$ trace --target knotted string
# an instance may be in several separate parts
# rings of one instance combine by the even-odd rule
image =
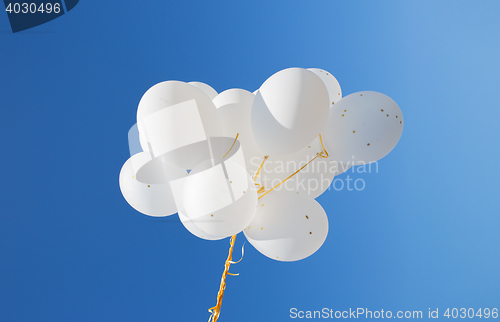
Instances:
[[[228,272],[230,266],[232,262],[232,254],[236,235],[231,236],[229,254],[225,264],[225,268],[221,280],[220,288],[217,297],[217,306],[213,307],[208,310],[211,314],[208,321],[211,322],[216,322],[220,314],[220,310],[224,293],[226,286],[225,280],[227,275],[234,275]]]

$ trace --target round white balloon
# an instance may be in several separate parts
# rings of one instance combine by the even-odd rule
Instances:
[[[257,92],[252,108],[251,119],[252,128],[256,142],[260,148],[266,155],[275,156],[290,154],[300,150],[321,133],[327,120],[329,108],[329,99],[328,92],[322,80],[313,72],[300,68],[288,68],[273,75],[264,82]]]
[[[299,194],[295,192],[281,191],[273,191],[260,200],[254,218],[244,232],[247,239],[259,252],[272,259],[280,261],[296,261],[308,257],[317,251],[325,241],[328,233],[328,220],[325,211],[317,201],[304,194]]]
[[[251,124],[251,110],[253,101],[255,97],[252,93],[242,89],[229,89],[219,94],[213,101],[221,119],[224,124],[225,136],[230,137],[236,137],[238,134],[238,139],[241,143],[245,160],[247,171],[251,174],[255,173],[263,160],[264,154],[259,148],[254,137]]]
[[[345,164],[362,165],[377,161],[389,153],[397,144],[401,136],[404,124],[402,112],[397,104],[389,97],[381,93],[370,91],[364,91],[348,95],[331,107],[323,138],[327,150],[333,159]]]
[[[207,84],[200,82],[190,82],[187,84],[189,84],[196,87],[201,90],[212,100],[218,95],[217,91]]]
[[[181,222],[186,229],[192,234],[202,239],[209,240],[219,240],[224,238],[226,237],[219,237],[210,235],[203,231],[194,224],[192,220],[185,216],[180,212],[179,211],[178,215]]]
[[[134,124],[129,130],[128,135],[128,139],[130,156],[132,156],[136,154],[144,151],[141,146],[140,140],[140,136],[138,131],[137,124]]]
[[[119,182],[120,188],[123,195],[126,200],[133,208],[142,213],[150,216],[161,217],[175,214],[177,210],[170,186],[168,181],[187,176],[186,171],[169,165],[163,162],[161,158],[151,159],[149,152],[141,152],[130,157],[125,163],[120,171]]]
[[[337,102],[342,98],[342,93],[340,85],[336,78],[333,75],[327,71],[321,69],[315,68],[310,68],[307,70],[311,71],[317,75],[322,80],[326,87],[327,88],[330,100],[330,104],[333,105]]]
[[[237,88],[232,88],[234,89],[229,89],[217,95],[213,100],[213,102],[217,109],[227,105],[233,104],[237,104],[250,105],[251,108],[255,95],[246,90]]]
[[[244,167],[245,164],[240,142],[229,138],[217,138],[212,141],[212,155],[217,156],[217,160],[210,158],[199,164],[191,170],[188,176],[170,182],[173,194],[179,214],[190,219],[193,224],[202,232],[215,237],[227,237],[241,232],[252,219],[254,214],[257,201],[257,193],[255,185]],[[235,143],[232,147],[228,143]]]
[[[155,158],[168,152],[166,161],[175,166],[185,169],[190,169],[200,161],[196,154],[203,153],[207,150],[206,139],[210,137],[223,136],[224,130],[215,106],[211,100],[203,91],[192,85],[177,81],[166,81],[153,86],[144,94],[139,104],[137,115],[137,123],[140,135],[144,138],[142,144],[144,150],[149,150]]]
[[[205,162],[196,167],[191,171],[190,176],[197,178],[188,182],[184,189],[184,209],[178,212],[189,219],[202,233],[222,238],[238,234],[250,223],[255,213],[257,202],[257,191],[251,178],[243,167],[231,161],[214,160],[215,166],[211,167],[211,162]],[[217,166],[222,166],[219,172]]]
[[[144,135],[142,135],[139,133],[138,132],[140,145],[143,151],[149,151],[149,147],[147,141],[144,137]]]

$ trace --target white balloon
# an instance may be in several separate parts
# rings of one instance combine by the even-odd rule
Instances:
[[[169,165],[163,162],[161,158],[152,159],[149,152],[141,152],[130,157],[125,163],[120,171],[119,182],[120,188],[123,195],[126,200],[133,208],[142,213],[150,216],[159,217],[168,216],[176,213],[177,209],[175,203],[169,183],[169,181],[187,176],[186,171]]]
[[[325,85],[328,91],[330,100],[330,104],[333,105],[339,101],[342,97],[342,93],[340,85],[336,78],[330,73],[327,71],[321,69],[315,68],[309,68],[308,70],[313,72],[314,73],[318,76],[319,76]]]
[[[207,150],[206,141],[209,136],[223,136],[223,125],[219,118],[215,106],[207,95],[194,86],[178,81],[167,81],[155,85],[144,94],[139,104],[137,115],[137,122],[140,134],[144,136],[150,151],[154,157],[167,153],[170,153],[165,160],[175,166],[185,169],[189,169],[201,161],[196,156],[200,153],[205,154]]]
[[[329,101],[328,91],[320,78],[312,72],[301,68],[289,68],[281,71],[273,75],[265,81],[259,89],[252,106],[251,121],[254,136],[258,145],[266,155],[275,156],[290,154],[302,149],[321,133],[328,117]]]
[[[328,232],[328,221],[326,213],[319,203],[305,194],[298,194],[294,192],[282,191],[273,191],[260,200],[254,218],[244,232],[247,239],[259,252],[272,259],[280,261],[296,261],[308,257],[318,250],[326,239]]]
[[[251,124],[251,110],[253,101],[255,97],[252,93],[242,89],[229,89],[219,94],[213,101],[221,119],[224,124],[225,136],[230,137],[236,137],[237,134],[242,147],[247,169],[250,174],[254,174],[257,170],[264,158],[264,154],[259,148],[254,137]]]
[[[277,157],[269,157],[266,161],[262,169],[260,176],[257,181],[261,183],[267,190],[277,185],[301,168],[305,166],[302,170],[278,186],[275,190],[285,190],[306,194],[315,199],[328,189],[334,177],[348,170],[350,165],[344,166],[331,159],[330,157],[326,158],[318,157],[306,166],[305,165],[314,158],[323,150],[319,137],[307,146],[298,152],[289,155]]]
[[[196,236],[202,239],[209,240],[219,240],[224,238],[226,237],[219,237],[210,235],[206,233],[199,228],[194,224],[192,220],[182,214],[183,213],[178,213],[179,218],[184,227],[191,233]]]
[[[149,148],[148,143],[144,137],[144,135],[139,132],[138,131],[140,145],[143,151],[149,151]]]
[[[187,84],[189,84],[196,87],[201,90],[212,100],[218,95],[217,91],[207,84],[200,82],[190,82]]]
[[[227,105],[234,104],[242,104],[246,106],[249,105],[251,106],[255,97],[255,95],[246,90],[237,88],[232,88],[234,89],[229,89],[217,95],[213,100],[213,102],[217,109]]]
[[[137,124],[134,124],[129,130],[128,135],[128,139],[130,156],[132,156],[136,154],[144,151],[141,146],[140,140],[140,136],[138,131]]]
[[[244,167],[244,159],[240,145],[237,140],[232,150],[237,150],[234,154],[218,159],[207,160],[194,168],[187,177],[170,182],[179,213],[188,218],[204,233],[218,237],[227,237],[241,232],[248,224],[252,220],[257,202],[257,193],[254,183]]]
[[[396,103],[389,97],[381,93],[370,91],[364,91],[348,95],[331,107],[323,138],[327,150],[334,159],[345,164],[362,165],[377,161],[386,155],[395,147],[401,136],[404,124],[402,112]]]
[[[240,233],[244,228],[248,226],[254,216],[257,204],[257,192],[249,175],[247,175],[248,188],[246,191],[245,195],[222,208],[195,219],[191,219],[192,223],[204,233],[206,233],[212,236],[224,238]],[[192,192],[191,194],[187,194],[186,199],[196,202],[202,202],[202,197]],[[179,213],[183,215],[189,213],[189,211],[179,211]],[[186,190],[197,191],[197,189],[193,189],[189,186]],[[214,193],[206,197],[215,198]]]

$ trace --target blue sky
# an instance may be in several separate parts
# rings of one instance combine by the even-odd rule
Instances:
[[[257,89],[271,74],[288,67],[317,67],[330,71],[340,82],[344,95],[363,90],[381,91],[394,99],[404,113],[405,127],[399,145],[379,163],[379,173],[345,173],[339,178],[362,178],[366,183],[365,191],[329,191],[318,199],[329,215],[330,231],[324,246],[310,258],[288,264],[267,259],[247,243],[243,261],[230,269],[241,276],[228,278],[220,321],[291,321],[289,310],[353,309],[418,310],[439,309],[440,317],[446,308],[499,308],[500,292],[499,175],[495,165],[498,155],[500,103],[498,92],[500,65],[500,1],[260,1],[246,2],[146,1],[134,4],[115,1],[81,1],[69,14],[35,28],[12,35],[6,14],[0,14],[0,105],[2,113],[0,132],[2,183],[0,190],[0,321],[198,321],[208,319],[207,308],[214,306],[229,241],[204,241],[189,234],[175,216],[157,219],[140,214],[124,201],[118,185],[118,174],[128,155],[127,131],[135,122],[137,105],[145,90],[163,80],[202,81],[221,92],[230,88]],[[239,234],[234,256],[238,258],[244,237]]]

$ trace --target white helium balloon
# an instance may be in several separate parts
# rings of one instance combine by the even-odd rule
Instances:
[[[257,144],[266,155],[273,156],[279,156],[293,153],[303,148],[322,132],[328,116],[329,104],[328,91],[320,78],[312,72],[301,68],[289,68],[281,71],[273,75],[265,81],[259,89],[252,106],[251,121],[253,133]]]
[[[330,100],[330,104],[333,105],[339,101],[342,97],[342,93],[340,85],[336,78],[330,73],[327,71],[321,69],[315,68],[309,68],[308,70],[316,74],[322,80],[326,87],[327,88]]]
[[[185,216],[180,213],[178,213],[179,218],[184,227],[192,234],[202,239],[209,240],[219,240],[225,238],[223,237],[219,237],[210,235],[204,232],[194,224],[192,220]]]
[[[175,214],[177,210],[170,186],[169,181],[187,176],[186,171],[169,165],[163,162],[161,158],[152,159],[149,152],[141,152],[132,156],[126,161],[121,170],[119,178],[119,183],[121,191],[125,199],[133,208],[142,213],[150,216],[161,217]]]
[[[140,143],[140,136],[138,131],[137,124],[134,124],[129,130],[128,135],[128,139],[130,156],[132,156],[138,153],[143,152],[143,150]]]
[[[246,90],[237,88],[232,88],[234,89],[229,89],[217,95],[213,100],[213,102],[217,109],[227,105],[233,104],[237,104],[252,105],[255,95]]]
[[[238,139],[241,143],[245,160],[247,171],[251,174],[255,173],[263,160],[264,154],[259,148],[254,137],[251,124],[251,109],[255,96],[251,93],[242,89],[229,89],[219,94],[213,101],[216,107],[222,121],[225,125],[224,132],[225,136],[230,137],[236,137],[238,134]]]
[[[130,154],[131,156],[140,152],[147,151],[149,151],[149,146],[148,148],[147,142],[144,138],[144,135],[139,134],[139,131],[137,123],[130,128],[128,133],[129,147]]]
[[[327,150],[334,159],[342,163],[358,165],[367,164],[378,160],[385,156],[395,147],[401,136],[404,124],[402,112],[397,104],[389,97],[381,93],[370,91],[364,91],[348,95],[331,107],[323,138]]]
[[[232,150],[236,150],[235,154],[217,159],[207,160],[194,168],[187,177],[170,182],[179,213],[191,220],[192,223],[204,233],[217,237],[227,237],[241,232],[248,224],[252,220],[257,202],[257,193],[254,183],[244,167],[244,159],[240,145],[238,140]]]
[[[189,169],[200,162],[196,157],[197,153],[205,153],[207,148],[205,142],[209,136],[223,136],[223,125],[220,120],[214,105],[208,96],[195,86],[177,81],[167,81],[155,85],[144,94],[139,104],[137,115],[137,122],[140,134],[144,139],[148,148],[143,147],[144,151],[149,149],[154,157],[170,152],[167,162],[184,169]]]
[[[260,200],[254,218],[244,232],[247,239],[259,252],[272,259],[280,261],[296,261],[308,257],[317,251],[325,241],[328,233],[328,220],[325,211],[317,201],[304,194],[299,194],[295,192],[281,191],[272,191]]]
[[[147,141],[144,137],[144,134],[141,135],[138,130],[139,140],[140,145],[142,150],[145,151],[149,151],[149,147]],[[138,127],[136,128],[138,129]]]
[[[217,91],[207,84],[200,82],[190,82],[187,84],[189,84],[196,87],[201,90],[212,100],[218,95]]]

